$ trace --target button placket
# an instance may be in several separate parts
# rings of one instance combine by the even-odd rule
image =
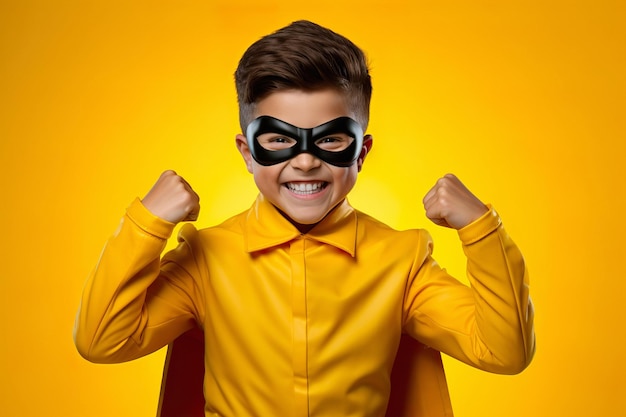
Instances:
[[[293,325],[292,329],[293,333],[293,366],[294,378],[295,416],[308,416],[308,377],[307,354],[308,354],[307,325],[306,284],[305,243],[306,239],[302,237],[293,241],[290,246],[290,253],[292,272],[292,303]]]

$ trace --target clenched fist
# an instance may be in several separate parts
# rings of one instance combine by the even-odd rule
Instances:
[[[172,223],[177,223],[181,221],[195,221],[198,216],[200,208],[199,201],[199,197],[185,180],[174,171],[169,170],[162,173],[160,177],[149,192],[142,200],[145,207],[153,214]]]
[[[435,185],[426,195],[423,200],[424,207],[426,211],[426,216],[437,225],[448,227],[459,230],[476,220],[488,211],[487,207],[465,187],[457,177],[451,174],[447,174],[443,178],[439,179]]]

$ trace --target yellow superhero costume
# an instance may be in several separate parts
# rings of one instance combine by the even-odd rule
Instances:
[[[87,281],[75,328],[75,342],[82,355],[91,361],[112,363],[134,359],[163,347],[183,333],[198,326],[203,330],[205,350],[205,416],[237,417],[252,416],[384,416],[390,392],[390,375],[402,333],[407,334],[424,344],[478,368],[497,373],[518,373],[528,365],[534,352],[533,314],[524,259],[505,231],[494,209],[458,232],[467,258],[471,289],[447,274],[431,257],[432,243],[424,230],[395,231],[343,202],[307,234],[302,234],[260,195],[253,207],[218,226],[200,230],[186,224],[180,232],[178,248],[159,258],[174,225],[151,215],[138,200],[129,207],[120,227],[108,242],[96,268]]]

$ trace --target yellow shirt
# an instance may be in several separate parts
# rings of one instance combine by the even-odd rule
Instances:
[[[307,234],[301,234],[261,195],[250,209],[215,227],[199,230],[185,224],[179,235],[180,245],[160,260],[160,255],[174,225],[151,215],[138,200],[130,206],[117,232],[107,243],[97,267],[87,281],[75,328],[75,342],[81,354],[90,361],[110,363],[131,360],[159,349],[190,328],[199,324],[205,336],[205,415],[228,417],[261,416],[384,416],[390,388],[389,377],[401,333],[407,333],[424,344],[486,371],[517,374],[529,364],[534,350],[533,315],[523,257],[505,231],[494,209],[458,232],[468,261],[469,288],[450,276],[431,258],[432,242],[424,230],[395,231],[343,202]]]

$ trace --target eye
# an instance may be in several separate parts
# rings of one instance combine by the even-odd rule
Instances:
[[[258,136],[257,139],[258,143],[265,149],[270,150],[275,150],[288,149],[296,144],[296,140],[292,138],[282,135],[271,133],[267,133]]]
[[[347,148],[351,144],[354,139],[347,135],[343,134],[338,134],[324,137],[315,141],[315,145],[320,148],[327,151],[332,151],[336,152],[341,151]]]

